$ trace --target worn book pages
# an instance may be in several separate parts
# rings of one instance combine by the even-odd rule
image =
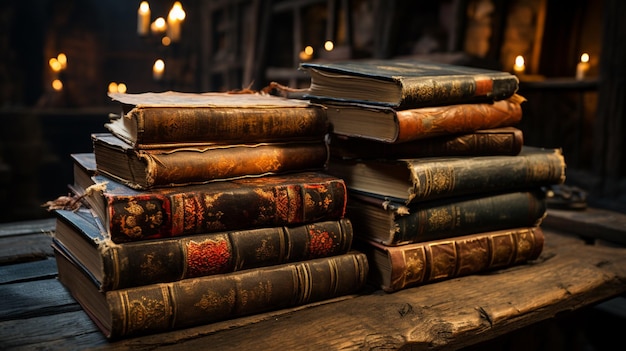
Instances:
[[[261,142],[310,139],[321,139],[328,131],[329,124],[323,108],[304,100],[290,99],[264,94],[201,93],[186,93],[169,91],[161,93],[149,93],[129,94],[109,93],[110,97],[121,105],[122,113],[111,115],[110,122],[105,125],[110,132],[123,139],[136,148],[159,148],[163,147],[252,142]]]
[[[500,100],[512,96],[518,89],[519,81],[516,76],[508,72],[410,59],[380,60],[375,59],[315,63],[302,63],[299,67],[311,75],[310,89],[304,98],[317,99],[324,101],[355,102],[394,107],[401,109],[429,106],[454,104],[467,102]]]

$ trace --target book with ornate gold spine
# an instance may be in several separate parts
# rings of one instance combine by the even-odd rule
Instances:
[[[392,292],[418,285],[467,275],[486,272],[522,264],[537,258],[542,251],[544,243],[544,235],[542,229],[536,225],[532,227],[516,228],[480,233],[469,235],[398,246],[386,246],[371,240],[356,240],[355,244],[359,249],[367,254],[370,265],[370,279],[385,291]]]
[[[80,209],[76,211],[56,210],[56,226],[53,238],[57,245],[66,248],[84,268],[91,273],[100,290],[105,291],[163,282],[170,282],[188,278],[233,272],[242,270],[341,254],[348,252],[351,247],[353,234],[351,223],[347,218],[330,221],[323,221],[300,225],[236,230],[171,238],[147,240],[117,244],[111,241],[103,231],[101,222],[87,209]]]
[[[176,282],[152,284],[131,288],[100,292],[87,273],[61,248],[53,246],[58,269],[58,278],[107,338],[115,339],[142,334],[151,334],[202,325],[246,315],[315,303],[356,293],[365,285],[369,268],[367,258],[363,253],[354,251],[341,255],[265,267],[230,273],[185,279]]]
[[[257,177],[267,175],[306,171],[320,171],[325,169],[328,157],[328,146],[324,139],[305,141],[200,146],[193,146],[177,148],[145,149],[137,149],[110,133],[98,133],[92,135],[97,170],[135,189],[147,189],[159,187],[186,185],[228,180],[245,177]]]

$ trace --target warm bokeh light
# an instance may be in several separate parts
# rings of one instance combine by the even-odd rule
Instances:
[[[63,88],[63,84],[61,80],[57,79],[54,79],[51,84],[53,89],[56,91],[61,91]]]
[[[61,67],[61,69],[65,69],[67,66],[67,56],[63,53],[59,53],[57,57],[57,61],[60,63]]]
[[[162,45],[165,46],[169,46],[171,44],[171,40],[168,36],[164,36],[161,40]]]
[[[307,55],[312,56],[314,52],[314,50],[312,46],[306,46],[304,50],[304,53]]]
[[[57,58],[51,58],[49,61],[49,65],[54,72],[58,72],[62,69],[62,65],[61,64],[58,60]]]
[[[589,61],[590,58],[588,53],[583,53],[581,56],[580,61],[584,63],[590,62]]]
[[[523,56],[519,55],[517,57],[516,55],[514,66],[513,68],[515,73],[519,74],[523,74],[525,70],[525,61]]]
[[[165,64],[163,60],[161,59],[157,59],[154,64],[153,67],[153,79],[158,80],[162,79],[164,70],[165,68]]]
[[[118,86],[116,82],[110,82],[108,86],[108,91],[109,93],[113,93],[117,92],[118,88],[117,88]]]
[[[331,41],[329,40],[324,43],[324,47],[326,51],[332,51],[334,48],[334,43]]]
[[[139,13],[144,14],[148,14],[150,13],[150,9],[149,4],[147,1],[142,1],[140,4],[139,9]]]
[[[164,18],[163,17],[159,17],[155,19],[155,20],[151,25],[151,31],[154,33],[161,33],[165,32],[167,28],[167,24]]]
[[[108,92],[111,93],[126,93],[127,89],[127,88],[126,84],[122,83],[110,82],[108,86]]]
[[[183,10],[182,5],[179,1],[177,1],[173,4],[172,8],[169,13],[168,16],[169,19],[175,19],[181,21],[185,19],[186,15],[185,11]]]
[[[151,13],[149,5],[147,1],[141,1],[138,11],[137,30],[139,35],[147,35],[149,30],[151,26],[150,23],[150,19]]]

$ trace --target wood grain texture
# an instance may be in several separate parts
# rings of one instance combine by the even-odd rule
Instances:
[[[364,290],[359,294],[340,299],[215,323],[209,325],[109,343],[64,291],[58,281],[46,278],[47,283],[32,282],[0,285],[0,296],[7,296],[7,290],[20,297],[19,301],[38,301],[38,305],[20,313],[21,318],[15,318],[18,310],[7,305],[0,315],[6,316],[0,323],[0,338],[7,350],[34,347],[56,350],[91,348],[97,350],[127,349],[142,350],[175,350],[200,349],[210,345],[213,349],[228,350],[294,349],[303,350],[351,350],[402,349],[423,350],[454,349],[475,344],[551,318],[626,293],[626,248],[585,244],[580,238],[544,228],[547,243],[539,259],[529,264],[487,274],[475,275],[426,285],[388,294],[378,290]]]

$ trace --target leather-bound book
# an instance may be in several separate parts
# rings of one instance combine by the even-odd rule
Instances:
[[[310,75],[311,81],[309,91],[303,97],[315,100],[368,104],[386,106],[402,109],[428,106],[447,105],[471,102],[501,100],[510,97],[518,91],[519,79],[511,73],[494,70],[410,59],[394,59],[388,60],[366,59],[316,63],[301,63],[300,68]]]
[[[422,139],[400,143],[388,143],[356,136],[352,137],[335,134],[330,135],[330,156],[342,159],[393,159],[427,157],[456,156],[483,156],[506,155],[512,156],[520,153],[524,142],[523,131],[514,127],[501,127],[503,128],[485,129],[477,130],[472,132],[447,135]]]
[[[343,103],[324,102],[333,134],[361,138],[394,144],[403,143],[440,136],[453,135],[472,132],[477,130],[513,126],[518,124],[522,118],[522,103],[525,99],[516,94],[506,99],[487,102],[468,103],[432,106],[406,109],[401,109],[356,103]]]
[[[53,238],[55,245],[70,253],[90,274],[101,291],[106,291],[150,284],[176,281],[188,278],[227,273],[266,266],[331,256],[347,253],[351,247],[353,235],[351,223],[348,218],[290,226],[235,230],[170,238],[138,241],[116,244],[108,238],[97,218],[87,208],[76,211],[56,210],[56,226]]]
[[[408,204],[437,199],[481,193],[515,190],[564,183],[566,175],[566,165],[561,149],[546,148],[523,146],[521,152],[517,155],[427,157],[400,159],[345,159],[331,158],[327,172],[343,179],[350,190],[372,194],[390,198],[398,202]]]
[[[458,236],[517,227],[539,226],[546,214],[547,209],[545,195],[542,189],[537,188],[532,190],[484,194],[435,200],[407,206],[376,197],[350,193],[346,216],[351,219],[356,237],[367,238],[391,246],[449,238]]]
[[[423,284],[474,274],[487,272],[523,264],[538,258],[543,249],[544,241],[544,235],[540,226],[515,228],[456,237],[398,246],[386,246],[371,240],[359,240],[355,242],[358,248],[368,255],[370,266],[370,278],[372,282],[387,292],[392,292]]]
[[[81,197],[101,220],[107,233],[115,243],[221,231],[301,224],[344,218],[347,199],[347,190],[342,179],[320,172],[298,172],[284,175],[277,175],[249,178],[245,178],[194,185],[167,187],[142,190],[133,189],[108,177],[98,174],[92,177],[93,184],[85,189],[77,188],[73,189],[77,196]]]
[[[306,171],[320,171],[325,169],[328,158],[328,146],[324,139],[304,141],[196,146],[154,149],[137,149],[111,133],[98,133],[92,135],[97,170],[135,189],[149,189],[159,187],[189,185],[247,177],[257,177],[267,175]]]
[[[107,338],[115,339],[144,334],[151,334],[202,325],[252,314],[316,303],[357,293],[366,284],[369,266],[365,253],[354,251],[341,255],[265,267],[230,273],[186,279],[174,282],[145,285],[138,287],[101,292],[82,268],[68,255],[54,246],[58,270],[58,278]]]
[[[211,144],[253,143],[292,140],[321,140],[328,131],[329,123],[324,109],[307,101],[262,94],[236,94],[216,92],[200,93],[169,92],[131,94],[109,93],[110,98],[121,105],[121,113],[111,115],[110,122],[105,125],[109,131],[128,142],[132,147],[143,149],[170,147],[195,146]]]

